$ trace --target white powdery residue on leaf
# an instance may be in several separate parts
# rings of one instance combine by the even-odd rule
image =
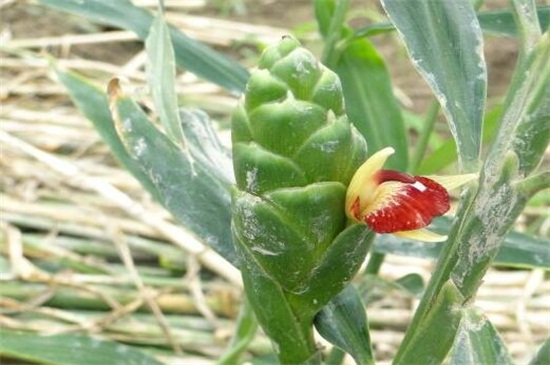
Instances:
[[[477,74],[477,79],[485,80],[486,78],[486,64],[484,50],[483,38],[479,37],[475,39],[477,40],[475,47],[475,51],[478,56],[479,60],[477,66],[480,71],[478,75]],[[479,30],[479,25],[477,21],[472,21],[472,24],[477,24]],[[481,33],[481,30],[478,32]]]
[[[94,348],[99,348],[103,342],[103,341],[98,339],[94,337],[92,337],[90,342],[91,346],[91,348],[96,349]]]
[[[302,75],[306,75],[310,73],[310,67],[307,67],[312,64],[311,63],[304,60],[300,61],[295,65],[296,72],[294,74],[293,72],[293,77],[297,78]]]
[[[504,237],[502,236],[503,225],[507,224],[505,217],[509,217],[510,209],[515,206],[516,195],[512,191],[510,186],[502,185],[495,191],[486,192],[478,197],[477,202],[474,207],[474,213],[479,220],[482,228],[478,234],[469,242],[467,256],[468,262],[472,265],[485,259],[497,249]],[[463,277],[467,272],[462,272]]]
[[[323,214],[314,218],[312,222],[311,229],[314,234],[316,238],[317,242],[322,242],[326,237],[326,228],[329,223],[330,225],[330,221],[331,217],[327,214]]]
[[[147,144],[144,138],[140,136],[133,146],[133,152],[136,157],[141,157],[147,148]]]
[[[294,67],[296,71],[293,75],[294,76],[298,77],[302,75],[309,75],[312,69],[318,70],[319,68],[318,62],[316,60],[309,57],[304,57],[297,60],[299,61],[295,63]]]
[[[246,172],[246,190],[249,191],[255,191],[257,188],[257,176],[258,170],[259,169],[255,168]]]
[[[243,233],[244,237],[248,240],[254,240],[261,235],[261,228],[254,213],[253,207],[258,203],[261,202],[261,198],[252,195],[248,195],[245,197],[240,197],[240,212],[242,216],[243,222]]]
[[[341,83],[339,79],[338,78],[335,82],[321,83],[322,87],[320,87],[324,90],[331,91],[341,91],[342,89]]]
[[[486,74],[483,70],[482,72],[479,72],[476,78],[478,80],[482,80],[482,81],[486,80]],[[482,68],[482,64],[481,60],[479,65],[478,63],[478,67]],[[484,61],[483,62],[484,64]]]
[[[528,24],[534,24],[534,17],[535,13],[531,11],[531,9],[527,2],[521,3],[518,9],[521,13],[521,15],[524,19],[528,19]]]
[[[469,332],[477,332],[481,331],[486,324],[487,322],[487,318],[481,314],[475,313],[473,315],[471,314],[467,316],[463,322],[463,328]],[[476,317],[472,316],[476,314]]]
[[[281,252],[275,252],[259,246],[252,246],[251,249],[253,251],[261,254],[265,256],[277,256],[281,254]]]
[[[130,118],[125,118],[122,122],[122,128],[123,132],[130,133],[132,132],[132,119]]]
[[[443,110],[444,111],[448,110],[448,101],[445,94],[443,93],[439,87],[438,83],[434,74],[425,70],[424,68],[420,67],[418,69],[419,71],[424,77],[433,90]]]
[[[218,245],[220,242],[220,237],[213,235],[207,235],[204,237],[204,241],[210,245]]]
[[[318,143],[314,145],[316,147],[323,152],[328,153],[334,153],[340,145],[340,141],[338,140],[334,140],[330,141],[326,141],[322,143]]]
[[[419,59],[415,58],[411,55],[411,56],[410,60],[414,67],[418,69],[420,68],[421,61]]]
[[[283,254],[287,250],[286,242],[281,239],[275,232],[274,222],[266,223],[259,220],[255,209],[257,205],[266,203],[261,198],[250,194],[239,198],[239,208],[242,224],[242,234],[247,243],[251,248],[254,247],[253,251],[270,256],[275,256]]]
[[[127,346],[119,345],[116,348],[116,352],[120,354],[124,354],[128,352],[128,348]]]

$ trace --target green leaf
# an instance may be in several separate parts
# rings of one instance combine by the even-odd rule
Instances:
[[[188,228],[229,261],[236,265],[237,260],[230,233],[230,199],[229,190],[232,180],[225,179],[226,171],[221,171],[216,159],[228,159],[224,152],[217,149],[219,142],[201,138],[201,136],[190,138],[190,142],[201,141],[197,146],[189,145],[190,155],[179,148],[166,136],[157,129],[135,102],[125,97],[118,97],[115,106],[119,116],[116,121],[119,134],[127,150],[144,172],[151,180],[164,207]],[[202,129],[210,131],[209,121],[203,112],[189,111],[182,114],[184,132],[190,135],[193,131]],[[212,153],[204,155],[205,150]]]
[[[425,287],[423,279],[419,274],[414,273],[410,273],[396,280],[395,283],[405,291],[409,293],[414,296],[420,296],[423,292]]]
[[[540,165],[541,159],[548,146],[550,139],[550,64],[550,33],[546,32],[533,50],[527,57],[527,64],[532,59],[531,69],[521,69],[518,75],[525,75],[515,100],[511,101],[510,105],[517,100],[516,108],[507,110],[509,116],[516,116],[519,122],[517,126],[515,138],[512,142],[513,148],[518,157],[519,163],[519,172],[525,176],[531,173]],[[531,76],[531,72],[537,72]],[[526,141],[531,141],[527,145]]]
[[[327,340],[333,344],[349,353],[359,365],[368,364],[374,364],[373,351],[371,346],[370,337],[365,309],[362,301],[356,289],[351,284],[335,297],[316,315],[314,324],[318,332]]]
[[[493,265],[523,268],[539,268],[550,269],[550,252],[548,249],[550,242],[546,239],[540,238],[517,232],[510,232],[506,237],[502,247],[495,258]],[[377,235],[374,245],[373,250],[379,253],[401,255],[437,259],[444,245],[439,243],[426,243],[402,238],[392,235]],[[441,234],[448,234],[451,226],[451,219],[445,217],[441,217],[434,220],[433,225],[429,228]]]
[[[142,170],[132,157],[128,153],[120,140],[115,128],[109,109],[107,97],[104,92],[99,89],[81,76],[71,72],[64,72],[56,69],[56,74],[59,80],[67,89],[72,100],[84,115],[88,119],[92,122],[97,131],[110,148],[115,157],[142,185],[157,201],[159,197],[152,181]]]
[[[518,37],[518,30],[516,22],[515,22],[513,13],[508,9],[504,10],[488,11],[478,13],[478,19],[483,30],[488,33],[513,37]],[[550,25],[550,6],[540,6],[536,8],[540,26],[540,30],[544,32]]]
[[[351,42],[341,54],[334,68],[342,82],[348,117],[366,139],[370,154],[389,146],[395,147],[396,155],[388,161],[387,167],[406,171],[408,160],[408,147],[404,124],[400,109],[393,93],[390,76],[383,60],[371,43],[365,39],[358,39]]]
[[[48,336],[27,332],[0,329],[0,354],[4,357],[26,361],[37,362],[41,364],[64,365],[102,365],[106,364],[117,365],[160,365],[162,364],[147,354],[132,347],[123,344],[83,335],[75,334],[63,334]]]
[[[380,277],[376,274],[365,273],[361,277],[358,286],[358,290],[363,300],[367,306],[372,303],[379,301],[384,298],[391,296],[396,292],[400,292],[408,297],[412,299],[420,297],[424,291],[425,286],[422,278],[420,275],[412,273],[404,276],[394,281]]]
[[[511,3],[520,43],[520,57],[525,54],[533,50],[542,34],[543,28],[542,32],[538,19],[535,0],[512,0]]]
[[[337,236],[334,241],[324,255],[323,259],[319,265],[312,271],[307,296],[313,300],[323,303],[328,302],[333,295],[341,291],[343,287],[349,283],[356,274],[364,260],[372,244],[374,232],[363,225],[357,224],[348,227]],[[333,268],[339,268],[337,271]]]
[[[483,56],[483,47],[481,30],[473,8],[468,0],[427,2],[388,0],[383,0],[382,3],[392,22],[395,26],[404,42],[414,65],[426,80],[434,92],[444,112],[457,145],[458,152],[462,168],[468,172],[477,170],[481,148],[481,135],[482,121],[486,98],[487,71]]]
[[[314,3],[315,16],[317,21],[318,28],[321,35],[325,38],[329,36],[329,32],[332,19],[334,13],[335,5],[335,0],[315,0]]]
[[[544,365],[548,364],[550,357],[550,338],[548,338],[543,344],[540,348],[535,356],[529,363],[529,365]]]
[[[311,323],[312,318],[302,318],[303,323],[299,321],[281,287],[277,282],[267,275],[264,269],[257,263],[251,250],[241,240],[236,233],[234,240],[239,249],[242,260],[241,270],[245,289],[247,297],[255,311],[257,318],[263,329],[270,338],[277,341],[275,348],[278,356],[283,364],[292,363],[301,364],[306,362],[312,354],[317,352],[313,341]]]
[[[501,36],[518,37],[518,30],[513,13],[508,9],[503,10],[489,11],[480,12],[476,15],[483,31],[487,33]],[[355,31],[354,37],[369,37],[380,34],[390,32],[396,30],[392,23],[378,23],[360,28]],[[543,33],[550,25],[550,6],[537,6],[537,13],[540,25],[540,29]]]
[[[127,99],[125,104],[129,113],[128,126],[136,124],[136,130],[127,132],[127,141],[121,141],[110,114],[106,95],[82,77],[72,73],[57,71],[58,77],[68,90],[75,104],[94,125],[121,164],[140,181],[143,186],[179,220],[232,263],[237,264],[236,255],[230,238],[230,206],[229,187],[233,182],[232,162],[229,153],[218,140],[207,115],[199,110],[181,110],[182,129],[188,138],[190,156],[175,145],[152,125],[141,110]],[[136,159],[136,153],[142,143],[150,143],[159,149],[148,150]],[[132,149],[125,149],[129,142]],[[139,135],[144,131],[149,134]],[[173,174],[174,177],[165,177]]]
[[[477,308],[467,308],[463,310],[462,318],[457,332],[450,358],[450,365],[465,365],[490,364],[509,365],[514,364],[501,337],[493,326],[485,316]]]
[[[236,62],[217,52],[207,46],[188,37],[176,28],[171,26],[170,33],[178,66],[234,92],[243,92],[249,75],[247,71]],[[153,19],[153,15],[148,11],[134,5],[128,0],[107,1],[101,0],[39,0],[44,4],[59,10],[82,16],[92,21],[107,25],[132,31],[136,33],[139,38],[144,39],[148,36]]]
[[[435,174],[456,161],[457,157],[456,146],[454,139],[448,139],[430,155],[423,160],[419,168],[418,173],[420,175],[426,175]],[[502,106],[499,106],[486,113],[483,124],[483,133],[482,142],[487,143],[491,142],[495,136],[502,112]]]
[[[175,89],[175,82],[176,72],[175,67],[174,52],[170,38],[169,30],[164,21],[162,12],[160,12],[155,19],[145,43],[148,58],[147,67],[148,85],[151,91],[157,113],[168,135],[177,145],[186,146],[185,140],[178,112],[177,97]]]
[[[461,320],[462,312],[459,306],[457,309],[457,303],[463,303],[464,299],[457,288],[450,279],[442,287],[441,291],[438,292],[437,297],[433,298],[430,306],[418,326],[418,330],[415,337],[408,343],[406,347],[401,347],[394,360],[394,364],[409,364],[415,359],[426,365],[434,365],[442,363],[455,336],[455,332]]]
[[[237,325],[227,349],[218,362],[217,365],[231,365],[240,363],[239,359],[244,351],[246,351],[247,347],[253,339],[256,333],[258,327],[258,323],[249,302],[245,299],[243,301],[239,315],[237,319]]]

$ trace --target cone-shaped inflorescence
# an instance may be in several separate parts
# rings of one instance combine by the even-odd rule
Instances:
[[[312,323],[314,315],[350,281],[367,253],[370,233],[364,225],[348,225],[344,209],[346,189],[355,171],[366,158],[366,144],[364,139],[348,121],[344,109],[341,85],[337,75],[322,65],[293,38],[285,37],[276,45],[266,49],[260,60],[259,70],[251,74],[243,101],[235,111],[232,122],[233,156],[237,185],[233,192],[233,235],[241,261],[241,267],[247,295],[263,328],[270,337],[282,363],[315,363],[318,359],[312,336]]]

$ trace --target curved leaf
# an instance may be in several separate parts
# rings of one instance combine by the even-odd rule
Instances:
[[[244,298],[237,321],[236,327],[234,331],[233,336],[225,352],[219,360],[218,359],[217,365],[230,365],[238,363],[242,353],[246,351],[251,341],[253,340],[258,328],[258,322],[255,316],[252,308],[249,302]]]
[[[499,10],[482,12],[478,14],[478,19],[483,30],[488,33],[514,37],[518,36],[518,28],[513,13],[507,9],[505,10]],[[538,17],[540,26],[540,30],[544,32],[550,25],[550,6],[538,6],[536,10]]]
[[[494,261],[494,265],[514,267],[533,268],[537,267],[550,270],[550,252],[548,249],[550,242],[546,239],[540,238],[517,232],[510,232],[506,237],[502,247],[498,253]],[[378,253],[403,255],[434,259],[438,258],[443,246],[442,244],[425,243],[419,241],[409,240],[392,235],[377,235],[374,245],[373,250]],[[448,234],[451,226],[451,220],[445,216],[435,219],[432,226],[436,232],[443,234]]]
[[[150,178],[156,189],[161,202],[174,216],[215,250],[235,265],[237,260],[230,233],[230,221],[231,223],[229,189],[231,182],[226,180],[221,180],[219,171],[211,164],[206,156],[196,153],[197,149],[190,146],[192,159],[174,144],[151,123],[143,111],[132,100],[123,97],[117,101],[117,107],[122,123],[117,128],[127,149],[140,166],[145,174]],[[193,121],[201,121],[197,118]]]
[[[348,285],[342,292],[335,297],[316,315],[314,324],[318,332],[327,340],[333,344],[349,353],[359,365],[370,364],[374,364],[373,351],[371,346],[370,337],[365,309],[362,301],[357,291],[352,285]]]
[[[14,359],[37,362],[41,364],[64,365],[78,365],[82,364],[93,365],[102,365],[106,364],[117,365],[162,365],[157,360],[145,353],[129,346],[123,344],[83,335],[75,334],[63,334],[48,336],[27,332],[0,329],[0,354]]]
[[[102,138],[110,148],[115,157],[143,186],[157,201],[159,197],[152,181],[142,170],[132,157],[128,154],[117,133],[110,112],[107,97],[104,92],[79,75],[75,73],[56,70],[56,74],[59,80],[66,88],[72,100],[86,118],[90,120]]]
[[[511,365],[514,363],[511,358],[501,337],[493,326],[485,316],[476,308],[468,308],[463,310],[463,314],[455,339],[450,358],[450,365],[467,365],[488,364]]]
[[[542,345],[535,356],[529,363],[529,365],[544,365],[548,363],[548,359],[550,359],[550,338],[548,338]]]
[[[177,64],[182,68],[190,71],[203,78],[234,92],[242,92],[244,88],[249,75],[247,70],[234,61],[203,44],[190,38],[174,27],[169,27]],[[102,0],[39,0],[44,4],[53,8],[82,16],[99,23],[133,31],[139,38],[144,39],[148,36],[153,19],[153,15],[148,11],[133,4],[127,0],[106,1]]]
[[[233,183],[231,158],[228,152],[217,139],[207,115],[199,110],[184,110],[180,112],[183,130],[187,137],[190,155],[178,147],[156,128],[136,104],[128,99],[123,99],[123,110],[118,112],[128,124],[119,130],[124,131],[125,141],[120,139],[110,114],[107,98],[104,93],[83,78],[73,73],[57,71],[60,80],[67,88],[73,100],[86,117],[90,119],[115,156],[166,209],[178,220],[233,264],[238,264],[230,233],[230,201],[229,188]],[[153,149],[139,149],[147,145]]]
[[[503,10],[487,11],[477,13],[478,20],[483,31],[487,33],[496,35],[514,37],[518,37],[518,30],[513,13],[508,9]],[[394,31],[395,27],[390,23],[384,23],[378,23],[357,29],[354,34],[354,37],[368,37],[383,33]],[[540,29],[543,33],[550,25],[550,6],[537,6],[537,13],[540,25]]]
[[[350,43],[340,56],[334,67],[342,82],[348,117],[366,139],[370,154],[375,152],[385,147],[392,146],[396,151],[395,157],[388,161],[388,168],[406,170],[408,162],[408,145],[402,114],[393,93],[390,76],[383,60],[371,43],[365,39],[358,39]]]
[[[420,175],[428,175],[437,173],[452,163],[456,161],[457,157],[456,148],[456,142],[452,139],[448,139],[423,160],[417,172]],[[485,114],[483,125],[482,138],[482,143],[491,142],[494,138],[502,112],[502,106],[499,106]]]
[[[444,112],[455,140],[462,167],[468,172],[476,171],[481,147],[481,129],[486,97],[487,74],[483,54],[483,47],[481,30],[473,8],[468,0],[426,2],[390,0],[382,0],[383,6],[404,42],[414,65],[422,75],[433,90]]]
[[[175,90],[176,76],[174,52],[170,38],[169,30],[164,20],[163,14],[159,10],[159,14],[155,17],[148,36],[145,41],[145,45],[147,53],[147,68],[148,84],[150,88],[156,111],[169,137],[177,144],[182,146],[186,146],[185,139],[181,126],[181,122],[179,118],[178,111],[177,95]]]
[[[461,321],[462,313],[459,303],[463,303],[464,299],[459,290],[450,279],[443,284],[441,289],[434,298],[431,299],[431,304],[419,323],[417,332],[415,337],[410,341],[406,347],[401,346],[394,360],[394,364],[399,365],[399,364],[408,365],[415,361],[427,365],[432,365],[441,364],[445,358],[449,348],[452,344],[455,336],[455,333]]]

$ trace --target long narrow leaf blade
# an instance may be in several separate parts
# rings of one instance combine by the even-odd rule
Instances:
[[[448,139],[436,149],[428,156],[424,158],[417,172],[420,175],[429,175],[439,173],[442,169],[457,161],[456,142],[452,139]],[[502,107],[500,106],[485,114],[483,125],[482,138],[482,143],[490,143],[493,139],[496,133],[502,112]]]
[[[406,170],[408,162],[408,143],[401,111],[393,94],[390,77],[384,62],[372,44],[367,39],[356,39],[343,52],[334,68],[341,79],[345,96],[347,113],[350,120],[366,138],[370,155],[385,147],[393,146],[397,153],[388,162],[387,167],[395,169]]]
[[[546,239],[540,238],[517,232],[510,232],[506,237],[503,245],[496,257],[494,261],[494,265],[522,268],[542,268],[550,271],[550,252],[548,249],[550,242]],[[379,253],[437,259],[442,249],[442,244],[433,244],[410,240],[390,235],[378,235],[375,239],[373,250]],[[447,218],[443,217],[434,220],[433,229],[440,234],[446,234],[450,231],[451,220]]]
[[[170,33],[178,66],[194,73],[200,77],[215,83],[231,91],[240,92],[244,90],[249,74],[244,68],[234,61],[201,43],[190,38],[174,27],[170,27]],[[145,9],[136,6],[127,0],[106,1],[102,0],[39,0],[44,4],[56,9],[85,17],[90,20],[99,23],[133,31],[142,39],[146,39],[153,20],[153,15]]]
[[[514,364],[501,337],[491,323],[476,308],[468,308],[463,310],[463,315],[455,339],[450,358],[450,365],[466,365],[489,364],[509,365]]]
[[[129,111],[134,112],[127,120],[132,124],[137,119],[136,133],[129,133],[132,149],[127,150],[128,142],[120,139],[110,114],[107,95],[83,78],[73,73],[57,71],[59,79],[67,89],[76,105],[94,125],[117,159],[146,189],[153,197],[167,208],[176,218],[233,264],[238,263],[230,236],[230,206],[229,187],[233,182],[232,164],[229,153],[217,139],[206,113],[194,110],[181,111],[182,128],[188,136],[190,156],[175,145],[152,125],[142,111],[133,103],[126,99]],[[142,143],[150,143],[156,147],[141,155],[136,160],[136,153]],[[139,136],[143,132],[141,143]],[[206,177],[201,181],[202,176]]]
[[[169,137],[177,144],[184,146],[186,145],[181,123],[178,112],[177,97],[175,90],[175,79],[176,73],[175,66],[174,53],[170,39],[169,30],[164,21],[163,15],[160,11],[154,20],[149,35],[145,42],[148,60],[147,67],[148,84],[155,104],[156,112],[165,128]]]
[[[106,364],[117,365],[162,365],[156,359],[143,352],[126,345],[78,334],[64,334],[48,336],[39,335],[34,333],[0,329],[0,355],[19,360],[36,362],[41,364],[64,365],[77,365],[81,364],[94,365],[102,365]]]
[[[394,360],[393,364],[398,365],[408,365],[414,362],[430,365],[442,364],[445,358],[449,349],[452,345],[456,331],[461,321],[462,312],[458,303],[463,303],[465,300],[460,291],[454,284],[452,280],[448,280],[443,284],[442,288],[435,297],[431,298],[431,304],[429,308],[425,313],[418,327],[418,331],[413,339],[408,344],[408,346],[401,346],[398,351]]]
[[[156,190],[151,180],[142,170],[132,157],[128,153],[120,140],[115,128],[109,109],[107,97],[104,92],[79,75],[71,72],[65,72],[60,70],[56,70],[56,74],[59,80],[66,88],[72,100],[86,118],[90,120],[102,138],[110,148],[115,157],[143,186],[157,201],[159,197]]]
[[[153,125],[146,115],[133,100],[122,95],[116,81],[111,81],[109,90],[112,108],[119,115],[115,119],[117,130],[126,148],[155,186],[161,203],[181,222],[210,246],[233,264],[237,264],[237,257],[232,243],[230,225],[231,219],[230,208],[231,204],[229,191],[232,181],[221,179],[222,174],[212,162],[212,156],[205,156],[200,153],[201,149],[190,146],[191,156],[183,151]],[[201,118],[188,121],[192,123],[200,123]],[[210,143],[206,139],[202,143]]]
[[[497,10],[495,11],[490,11],[479,13],[478,16],[479,21],[482,28],[485,32],[493,34],[514,37],[518,36],[518,28],[516,22],[515,22],[513,13],[509,10]],[[550,6],[537,6],[537,12],[540,28],[543,33],[550,25]]]
[[[237,320],[237,324],[233,334],[233,336],[225,352],[217,363],[219,365],[232,365],[238,363],[241,356],[247,349],[248,346],[253,339],[258,329],[258,322],[248,301],[244,300]]]
[[[535,356],[534,357],[529,363],[529,365],[543,365],[548,364],[549,361],[550,363],[550,338],[548,338],[542,345]]]
[[[421,2],[420,1],[382,0],[382,4],[399,33],[405,44],[413,63],[431,87],[442,107],[456,142],[461,165],[465,171],[475,171],[478,165],[481,146],[481,129],[486,97],[487,72],[483,54],[483,48],[481,28],[469,0]]]
[[[349,285],[339,294],[335,297],[319,312],[315,318],[315,327],[322,336],[333,344],[349,353],[354,359],[358,365],[374,364],[373,350],[371,346],[370,337],[365,309],[362,301],[357,291],[353,286]]]

